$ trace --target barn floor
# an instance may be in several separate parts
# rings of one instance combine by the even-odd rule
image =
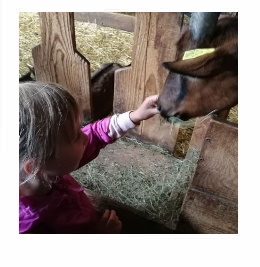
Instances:
[[[121,203],[127,208],[131,209],[137,215],[173,229],[175,229],[183,198],[192,175],[195,169],[195,164],[182,160],[174,158],[169,152],[153,145],[149,145],[128,137],[124,137],[103,149],[95,160],[71,174],[85,187],[97,193],[101,196]]]

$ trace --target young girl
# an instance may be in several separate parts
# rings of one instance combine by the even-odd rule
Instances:
[[[56,84],[37,82],[20,83],[19,94],[19,183],[19,233],[120,233],[122,224],[114,211],[106,210],[100,219],[83,189],[69,173],[77,169],[96,158],[102,148],[124,135],[128,130],[133,128],[141,122],[159,113],[156,107],[158,95],[147,97],[138,109],[121,114],[117,114],[88,125],[82,128],[82,113],[74,98],[65,90]]]

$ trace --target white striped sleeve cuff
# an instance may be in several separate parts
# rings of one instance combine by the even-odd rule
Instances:
[[[121,114],[116,114],[112,116],[110,120],[109,131],[108,135],[112,138],[115,139],[117,139],[121,137],[126,134],[127,131],[136,127],[137,125],[132,122],[129,115],[131,111],[126,112]]]

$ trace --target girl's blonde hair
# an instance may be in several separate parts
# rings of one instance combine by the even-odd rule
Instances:
[[[74,120],[76,114],[80,114],[80,110],[76,101],[70,93],[57,84],[51,83],[45,83],[36,81],[38,82],[32,82],[20,83],[19,88],[19,151],[20,173],[20,184],[25,182],[36,174],[44,164],[46,160],[54,157],[57,146],[57,142],[59,137],[59,133],[60,127],[64,126],[68,119]],[[21,169],[23,165],[28,159],[32,159],[34,163],[33,174],[24,178],[21,174]]]

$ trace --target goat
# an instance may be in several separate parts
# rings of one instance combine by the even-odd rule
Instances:
[[[184,121],[194,117],[203,116],[215,111],[219,112],[230,108],[234,106],[238,103],[238,17],[225,17],[218,19],[219,13],[207,13],[199,12],[191,14],[191,20],[189,29],[185,30],[177,43],[176,61],[170,62],[164,62],[162,65],[170,71],[165,81],[163,90],[159,97],[157,105],[159,111],[162,117],[168,119],[173,116]],[[194,50],[193,53],[201,52],[206,54],[198,55],[193,58],[186,55],[188,50]],[[209,24],[208,16],[214,17]],[[204,17],[203,19],[197,17]]]
[[[93,113],[94,115],[93,120],[95,120],[103,118],[111,113],[113,109],[114,89],[114,74],[117,69],[121,68],[123,67],[119,64],[115,63],[106,63],[101,66],[102,67],[91,74],[91,83],[92,97]]]

